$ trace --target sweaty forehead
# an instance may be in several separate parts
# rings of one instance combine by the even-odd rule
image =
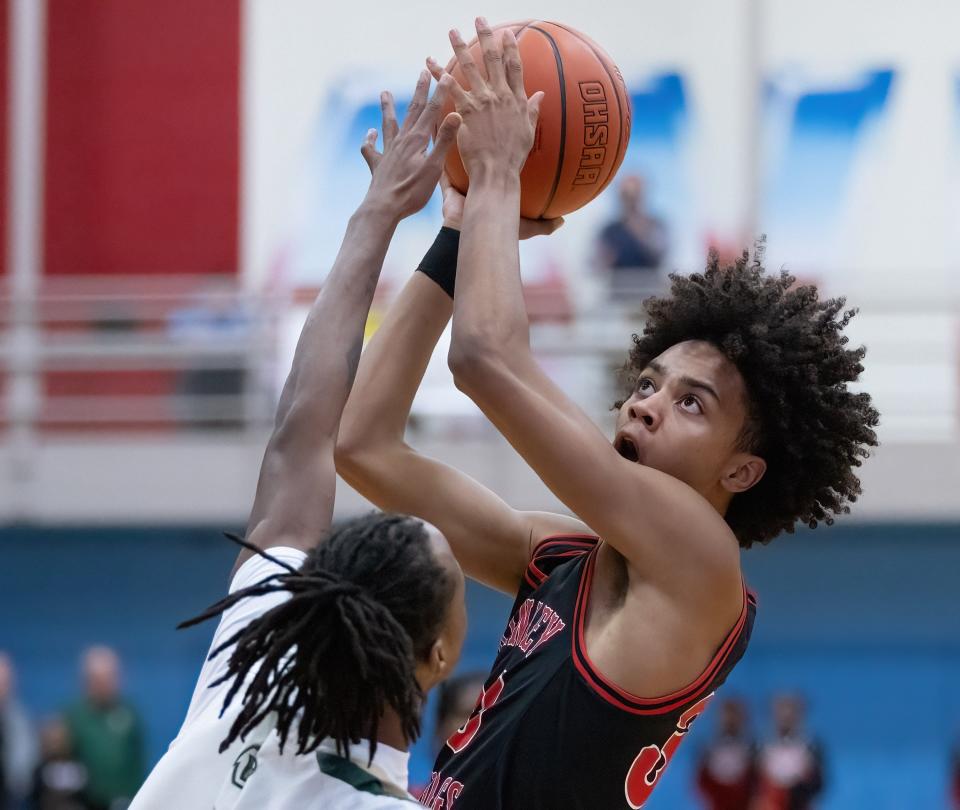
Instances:
[[[650,366],[663,369],[668,377],[691,377],[709,384],[718,392],[721,401],[741,400],[746,392],[742,376],[734,363],[727,358],[719,349],[706,341],[692,340],[676,344],[665,351],[651,361]]]

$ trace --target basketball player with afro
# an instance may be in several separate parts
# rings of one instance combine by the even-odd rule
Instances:
[[[853,314],[841,299],[821,300],[816,289],[764,271],[760,252],[725,266],[712,254],[703,273],[673,277],[669,296],[647,302],[647,325],[635,339],[626,367],[629,384],[609,440],[543,371],[532,355],[520,280],[518,251],[519,173],[534,139],[539,97],[526,98],[517,43],[511,31],[495,35],[482,17],[476,21],[484,65],[474,63],[459,33],[450,39],[468,85],[450,88],[463,121],[457,143],[471,183],[465,200],[448,187],[444,202],[445,228],[365,351],[344,416],[337,448],[338,471],[379,506],[420,516],[443,531],[467,575],[517,597],[495,661],[472,717],[446,743],[421,802],[428,807],[490,810],[642,807],[692,724],[745,651],[757,606],[741,575],[740,550],[768,542],[800,523],[813,527],[845,512],[861,490],[855,471],[876,441],[877,414],[868,395],[847,390],[862,371],[863,348],[849,348],[842,332]],[[448,360],[458,387],[469,395],[573,516],[516,511],[468,476],[419,454],[403,441],[408,412],[433,348],[451,315],[454,322]]]

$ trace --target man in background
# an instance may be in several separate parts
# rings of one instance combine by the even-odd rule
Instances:
[[[773,703],[774,737],[762,746],[758,759],[758,771],[759,783],[755,810],[810,810],[823,789],[823,757],[820,745],[809,736],[805,729],[805,704],[799,696],[783,694],[775,697]]]
[[[469,719],[483,690],[485,675],[481,672],[471,672],[450,678],[435,689],[438,701],[432,742],[431,757],[435,759],[449,738]],[[419,784],[410,791],[418,798],[427,785]]]
[[[85,694],[65,711],[64,716],[77,760],[85,766],[89,778],[86,794],[90,806],[96,810],[119,810],[127,805],[139,788],[145,773],[143,728],[138,711],[120,694],[120,662],[116,653],[108,647],[94,645],[82,654],[82,671]]]
[[[628,175],[619,184],[619,195],[620,208],[617,218],[605,225],[597,237],[598,266],[610,273],[610,293],[612,298],[621,296],[642,297],[656,291],[659,278],[658,272],[662,265],[667,251],[667,230],[662,221],[647,210],[644,179],[638,175]]]
[[[456,676],[440,686],[438,692],[439,698],[434,736],[434,746],[433,753],[435,757],[450,737],[469,719],[483,690],[486,675],[480,671]]]
[[[746,706],[741,701],[730,699],[720,705],[716,736],[704,751],[699,764],[697,776],[697,785],[705,806],[709,810],[742,810],[749,807],[756,781],[756,746],[749,732]]]
[[[0,652],[0,810],[19,807],[28,794],[33,772],[37,758],[37,742],[30,719],[16,697],[16,676],[13,663],[8,653]]]

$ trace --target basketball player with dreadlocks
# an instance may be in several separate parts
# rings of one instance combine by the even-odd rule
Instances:
[[[370,189],[348,225],[342,248],[304,326],[278,408],[274,431],[267,445],[252,511],[228,596],[187,625],[223,614],[181,731],[132,804],[133,810],[209,810],[213,808],[323,808],[327,810],[409,807],[413,799],[407,792],[407,745],[419,735],[422,695],[452,672],[460,653],[466,625],[463,575],[443,536],[412,518],[378,514],[355,520],[330,533],[335,487],[334,450],[341,414],[357,368],[366,318],[387,248],[399,220],[423,208],[436,186],[443,162],[461,119],[453,112],[440,123],[433,151],[427,152],[451,80],[443,80],[428,103],[429,73],[423,71],[402,127],[398,127],[389,93],[383,96],[384,153],[376,151],[376,131],[370,130],[361,150],[372,172]]]
[[[468,575],[517,597],[498,654],[472,717],[447,741],[421,802],[428,807],[466,810],[642,808],[685,735],[746,649],[757,606],[741,575],[740,551],[806,524],[831,523],[861,492],[855,469],[873,444],[878,417],[868,395],[847,390],[860,374],[864,349],[848,349],[843,330],[852,316],[841,299],[821,300],[814,286],[795,287],[791,277],[764,273],[761,252],[723,267],[713,254],[704,273],[673,277],[670,295],[647,303],[648,319],[627,360],[628,387],[611,442],[546,374],[531,355],[518,258],[519,173],[534,139],[539,97],[526,98],[517,43],[508,29],[501,40],[481,18],[477,25],[484,65],[475,64],[457,32],[450,39],[470,88],[450,87],[462,123],[457,142],[471,181],[466,199],[448,188],[444,208],[446,225],[423,267],[407,284],[362,358],[338,441],[338,471],[376,504],[420,516],[442,530]],[[516,511],[467,476],[418,454],[402,439],[407,413],[435,343],[452,315],[449,363],[456,381],[575,517]]]

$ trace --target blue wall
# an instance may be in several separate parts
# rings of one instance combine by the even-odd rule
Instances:
[[[960,588],[960,526],[856,526],[806,532],[745,553],[746,577],[761,599],[753,644],[724,691],[744,698],[752,706],[758,732],[766,729],[768,697],[779,689],[798,689],[810,699],[810,725],[827,748],[829,784],[823,810],[945,808],[947,754],[960,729]],[[157,759],[180,724],[213,627],[176,633],[173,626],[222,595],[236,550],[211,528],[62,530],[10,528],[0,530],[0,649],[10,650],[19,668],[22,698],[37,716],[54,711],[77,693],[77,655],[86,644],[100,642],[116,646],[126,663],[128,692],[145,714],[150,733],[150,755]],[[509,600],[476,585],[469,590],[471,628],[461,669],[487,668],[509,609]],[[689,785],[693,757],[711,731],[710,719],[696,725],[648,806],[654,810],[693,806]],[[431,762],[425,745],[420,745],[413,759],[414,780],[423,781]]]

